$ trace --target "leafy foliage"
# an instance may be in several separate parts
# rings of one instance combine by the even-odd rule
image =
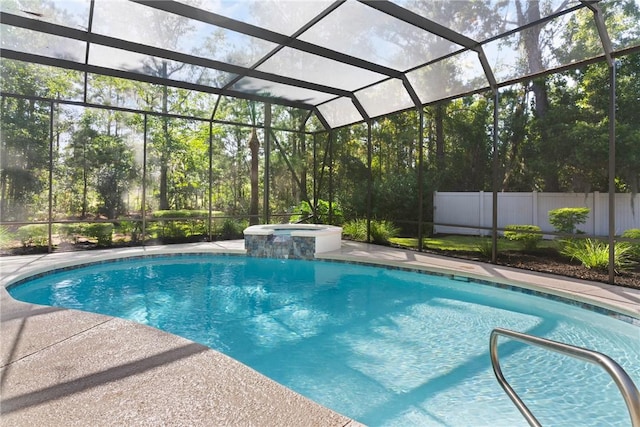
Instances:
[[[208,222],[208,210],[189,210],[183,209],[181,210],[160,210],[152,212],[152,217],[159,220],[152,222],[148,228],[150,232],[161,238],[184,238],[190,236],[202,236],[207,234]]]
[[[210,200],[214,207],[233,217],[249,212],[251,197],[250,128],[213,124],[198,119],[210,117],[217,98],[204,93],[93,74],[90,82],[92,102],[106,106],[124,107],[123,111],[73,106],[11,96],[1,97],[0,215],[4,221],[48,220],[49,183],[53,190],[53,220],[138,218],[157,209],[146,230],[157,236],[190,237],[207,233],[206,212]],[[371,121],[372,140],[367,139],[367,126],[359,124],[315,135],[292,132],[273,131],[283,151],[272,146],[269,182],[260,174],[257,183],[261,191],[270,190],[269,206],[257,206],[262,210],[285,211],[294,206],[311,213],[305,198],[318,198],[318,220],[328,224],[328,199],[333,199],[334,224],[368,215],[400,224],[405,235],[415,235],[420,188],[424,188],[424,222],[429,221],[430,191],[488,190],[492,186],[493,101],[490,93],[474,95],[425,107],[424,134],[418,137],[418,112],[411,110]],[[499,99],[498,156],[498,181],[501,191],[607,191],[608,110],[609,106],[609,70],[603,62],[502,88]],[[637,194],[640,188],[640,121],[636,120],[640,90],[640,52],[617,56],[618,109],[616,116],[616,190]],[[0,64],[2,92],[55,99],[79,99],[77,91],[83,86],[81,73],[4,59]],[[536,39],[527,53],[543,53],[550,62],[569,63],[601,54],[601,45],[588,14],[572,14],[563,29],[550,22],[543,31],[569,37],[573,41],[548,52]],[[429,14],[437,12],[443,23],[457,27],[471,21],[478,11],[484,18],[472,30],[479,40],[495,30],[494,25],[504,25],[504,2],[450,3],[443,9],[441,4],[420,1],[416,6]],[[638,7],[629,1],[601,4],[615,44],[628,47],[638,38]],[[266,122],[262,104],[222,96],[217,109],[216,119],[257,124]],[[153,76],[200,79],[188,69],[157,57],[144,63],[145,70]],[[273,106],[273,128],[301,129],[308,117],[306,112],[287,107]],[[162,46],[172,46],[194,29],[175,16],[172,33],[162,34]],[[218,48],[222,33],[211,34],[199,53],[208,56]],[[119,230],[137,242],[141,227],[119,220]],[[221,232],[216,221],[214,234],[238,236],[239,224],[224,221]],[[558,219],[561,232],[574,233],[582,218]],[[26,244],[37,244],[37,234],[23,230]],[[445,70],[454,85],[466,74]],[[532,63],[523,57],[517,66],[532,72]],[[124,113],[129,108],[166,114]],[[261,171],[266,167],[264,151],[257,163]],[[417,47],[426,53],[434,47],[427,42]],[[53,164],[53,182],[48,182],[48,165]],[[516,242],[527,242],[524,229]],[[257,127],[257,136],[264,141],[263,129]],[[513,44],[523,42],[515,35]],[[46,13],[60,13],[51,7]],[[55,124],[50,136],[50,120]],[[424,83],[441,85],[440,81]],[[179,118],[192,116],[199,120]]]
[[[243,230],[248,227],[249,224],[248,221],[243,221],[235,220],[231,218],[225,218],[219,230],[216,230],[216,234],[223,240],[239,239],[243,237]]]
[[[112,245],[113,241],[113,237],[114,225],[111,223],[65,223],[58,226],[58,233],[63,240],[71,241],[76,244],[81,237],[94,238],[97,240],[97,245],[104,247]]]
[[[317,202],[317,206],[315,220],[312,217],[312,221],[324,224],[330,224],[329,218],[330,206],[329,201],[320,199]],[[303,220],[313,214],[313,209],[307,201],[302,201],[298,206],[294,208],[294,212],[301,212],[291,215],[289,221],[293,223]],[[342,210],[339,203],[335,202],[331,205],[332,215],[331,225],[340,225],[344,220]]]
[[[4,226],[0,226],[0,249],[3,249],[8,246],[8,244],[12,241],[14,237],[13,235],[8,228]]]
[[[491,259],[493,254],[493,243],[491,238],[481,238],[481,239],[476,245],[476,249],[481,255],[483,257],[486,259]]]
[[[98,246],[110,246],[112,243],[113,232],[114,226],[110,223],[91,223],[86,225],[85,230],[87,236],[96,238]]]
[[[142,221],[122,220],[115,223],[116,227],[114,230],[115,231],[129,237],[131,242],[135,244],[139,242],[141,236],[142,230]]]
[[[372,243],[381,244],[389,244],[391,238],[395,236],[400,230],[392,222],[384,220],[383,221],[375,220],[371,220],[371,239]],[[358,241],[367,241],[367,219],[359,219],[347,222],[343,226],[343,235],[347,236]]]
[[[566,240],[562,246],[561,253],[571,258],[580,261],[585,268],[592,269],[596,269],[607,270],[609,263],[609,244],[599,240],[586,238],[588,239],[574,239]],[[614,265],[617,272],[626,270],[632,267],[635,263],[632,258],[633,254],[631,245],[624,243],[619,243],[615,245],[614,258]]]
[[[557,232],[568,234],[574,234],[578,225],[585,223],[590,212],[590,208],[571,207],[573,208],[562,208],[551,210],[549,212],[549,221],[554,227]]]
[[[48,225],[44,224],[30,224],[19,227],[17,231],[17,235],[21,242],[24,247],[35,246],[43,246],[47,245],[48,239]]]
[[[176,218],[200,218],[200,219],[208,217],[208,210],[196,210],[178,209],[176,210],[157,210],[152,213],[152,217],[160,219],[167,218],[175,219]]]
[[[529,251],[534,250],[542,239],[541,229],[539,226],[531,225],[507,225],[505,228],[504,237],[510,240],[519,242],[524,250]]]
[[[639,240],[639,242],[635,243],[629,243],[632,249],[631,249],[635,258],[640,261],[640,230],[638,227],[633,229],[629,229],[625,231],[621,234],[621,237],[631,239],[635,239]]]

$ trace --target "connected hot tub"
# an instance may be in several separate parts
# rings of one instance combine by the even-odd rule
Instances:
[[[318,224],[270,224],[268,225],[256,225],[248,227],[244,231],[245,248],[248,256],[258,257],[279,258],[313,259],[316,254],[341,249],[342,227]]]

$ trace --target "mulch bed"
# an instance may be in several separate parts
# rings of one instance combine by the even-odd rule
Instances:
[[[605,283],[609,283],[609,274],[607,270],[588,269],[580,264],[579,262],[573,261],[552,250],[546,251],[542,250],[535,253],[528,253],[505,251],[498,253],[497,264],[526,270],[546,273],[592,281]],[[634,269],[628,271],[616,273],[615,278],[615,284],[619,286],[640,289],[640,265],[636,265]],[[477,252],[470,252],[434,251],[426,248],[424,252],[431,252],[441,255],[486,262],[488,260],[479,258]]]

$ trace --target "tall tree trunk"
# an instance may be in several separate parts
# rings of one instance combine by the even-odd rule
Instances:
[[[251,154],[251,166],[250,181],[251,191],[249,215],[250,215],[250,224],[255,225],[259,223],[259,181],[258,177],[259,155],[259,145],[260,145],[255,128],[252,128],[251,137],[249,142],[249,146]]]
[[[87,209],[88,179],[88,169],[86,152],[87,146],[86,148],[87,141],[84,141],[83,148],[83,170],[82,174],[83,178],[82,206],[82,210],[81,217],[82,219],[86,218],[87,213]]]
[[[302,167],[300,180],[301,184],[301,194],[299,200],[309,200],[307,189],[307,177],[308,171],[306,159],[307,159],[306,146],[306,136],[307,135],[303,134],[300,136],[301,140],[301,158],[303,159],[302,163]]]
[[[168,170],[169,148],[170,137],[168,129],[168,118],[163,115],[162,120],[164,142],[160,156],[160,185],[159,206],[160,210],[169,210],[168,193]],[[162,89],[162,113],[168,113],[168,89],[166,85]],[[167,78],[167,65],[166,61],[163,61],[162,66],[162,77]]]
[[[442,171],[444,167],[445,149],[444,126],[444,122],[445,108],[443,104],[438,104],[435,108],[435,120],[436,158],[436,162],[438,170]]]
[[[542,57],[542,50],[540,40],[540,26],[533,26],[523,30],[521,43],[524,47],[528,63],[529,73],[534,74],[545,70],[545,66]],[[532,80],[531,89],[535,97],[534,108],[535,117],[539,121],[545,120],[549,107],[548,92],[545,78],[541,77]],[[541,18],[539,0],[528,1],[526,10],[523,9],[521,1],[516,2],[518,25],[523,26],[530,22],[533,22]],[[554,192],[559,191],[559,179],[558,174],[559,168],[550,167],[545,169],[544,176],[544,190]],[[545,126],[541,126],[541,143],[544,148],[548,146],[549,135]],[[542,150],[551,165],[557,162],[556,156],[553,150]]]

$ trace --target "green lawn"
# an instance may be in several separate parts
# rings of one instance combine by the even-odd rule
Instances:
[[[423,248],[433,249],[447,251],[473,251],[480,252],[482,247],[490,245],[491,237],[468,236],[458,235],[445,235],[426,238],[423,239]],[[498,238],[498,251],[522,250],[521,245],[517,242],[502,238]],[[391,243],[401,246],[416,248],[418,247],[418,238],[399,238],[395,237],[390,239]],[[556,242],[549,240],[544,240],[538,243],[538,249],[552,248],[556,248]]]

